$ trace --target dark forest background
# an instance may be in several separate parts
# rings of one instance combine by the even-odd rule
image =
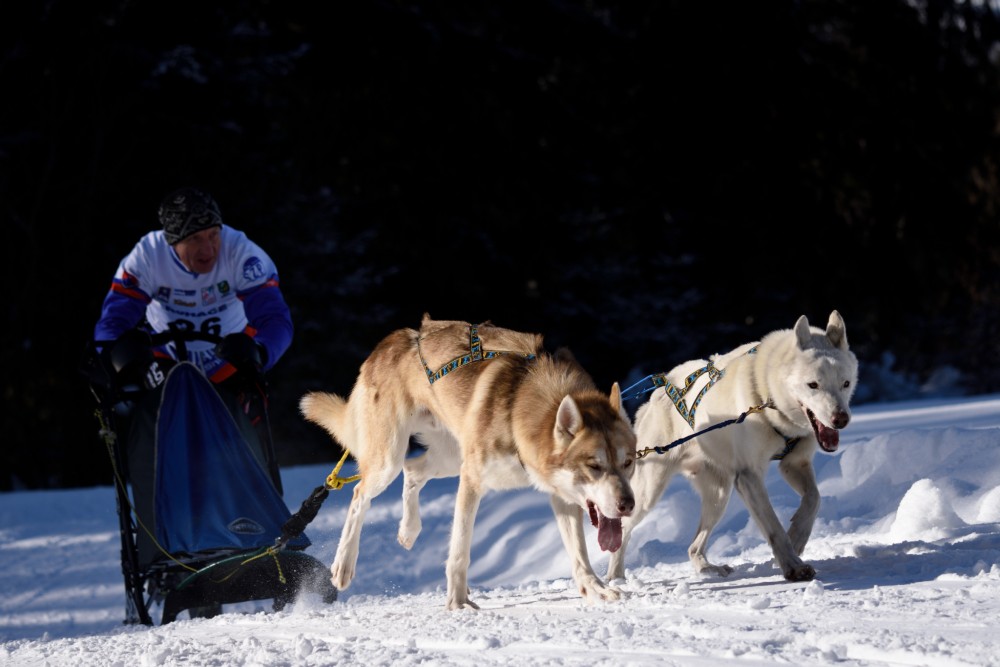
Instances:
[[[0,222],[4,269],[0,489],[110,484],[111,473],[79,362],[118,262],[145,231],[155,228],[161,196],[180,185],[197,184],[213,192],[228,223],[247,232],[274,257],[296,325],[295,343],[271,374],[273,428],[283,465],[335,460],[332,440],[297,415],[297,399],[309,389],[349,392],[361,362],[377,341],[396,327],[417,326],[425,310],[440,319],[484,320],[545,334],[547,346],[568,345],[603,388],[790,327],[801,313],[821,327],[834,307],[843,314],[863,371],[857,401],[898,399],[942,385],[967,394],[1000,391],[1000,18],[996,5],[938,0],[747,2],[514,0],[493,2],[128,2],[8,2],[0,26]]]

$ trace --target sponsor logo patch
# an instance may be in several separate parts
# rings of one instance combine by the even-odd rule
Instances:
[[[249,518],[243,517],[239,517],[230,522],[227,527],[230,532],[241,535],[258,535],[265,533],[263,526]]]
[[[244,279],[248,281],[254,281],[259,280],[264,277],[264,269],[262,261],[256,257],[251,257],[245,261],[242,270]]]

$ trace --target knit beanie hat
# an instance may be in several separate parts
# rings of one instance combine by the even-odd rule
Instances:
[[[161,203],[158,214],[168,243],[172,245],[195,233],[211,227],[222,225],[221,215],[217,204],[210,195],[196,188],[185,187],[168,194]]]

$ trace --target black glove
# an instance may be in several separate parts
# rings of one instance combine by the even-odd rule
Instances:
[[[236,367],[238,371],[259,373],[266,363],[267,354],[265,349],[246,333],[234,333],[225,336],[216,346],[215,351],[218,356]]]
[[[113,342],[108,351],[110,362],[116,373],[116,380],[121,387],[134,386],[141,386],[147,389],[153,389],[163,382],[165,374],[154,357],[152,350],[152,341],[150,336],[147,332],[137,329],[132,329],[123,334]]]

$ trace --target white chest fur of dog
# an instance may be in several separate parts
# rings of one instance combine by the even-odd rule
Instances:
[[[700,522],[687,552],[696,572],[725,576],[733,572],[730,566],[711,564],[706,557],[706,543],[727,506],[733,487],[737,490],[752,517],[773,550],[775,561],[786,579],[798,582],[815,578],[815,568],[801,559],[821,503],[812,462],[817,446],[832,454],[839,445],[839,431],[851,421],[849,404],[857,382],[858,362],[848,346],[845,323],[838,311],[832,311],[825,330],[810,327],[805,315],[799,318],[793,329],[773,331],[756,343],[749,343],[712,359],[687,362],[666,373],[668,382],[679,390],[677,403],[659,387],[636,413],[635,426],[640,453],[647,448],[668,446],[684,437],[739,416],[750,407],[770,405],[741,422],[708,431],[661,454],[652,452],[639,460],[631,483],[637,499],[634,513],[623,521],[623,548],[610,555],[608,580],[624,577],[625,552],[632,531],[663,495],[670,479],[677,473],[685,474],[701,497]],[[782,476],[802,499],[785,532],[769,499],[764,481],[769,462],[785,453],[778,466]],[[686,378],[710,366],[723,374],[694,406],[699,386],[682,396]],[[708,380],[708,372],[699,377]]]
[[[636,440],[615,383],[609,396],[597,391],[590,377],[568,353],[546,354],[540,335],[506,330],[487,323],[475,326],[465,322],[431,320],[426,314],[419,330],[399,329],[382,340],[364,363],[348,400],[326,392],[310,392],[301,398],[300,409],[305,418],[324,427],[357,460],[360,478],[354,492],[331,571],[333,585],[345,590],[355,575],[363,518],[373,499],[404,471],[404,510],[397,539],[407,549],[411,548],[420,531],[418,494],[429,478],[460,476],[446,569],[448,609],[479,608],[469,599],[468,576],[474,519],[482,496],[488,491],[533,486],[548,493],[578,589],[587,600],[618,600],[621,591],[602,582],[590,565],[583,528],[584,511],[598,529],[598,542],[603,549],[614,551],[622,545],[621,519],[633,512],[634,500],[629,482],[634,466]],[[418,458],[405,458],[411,435],[428,447]]]

